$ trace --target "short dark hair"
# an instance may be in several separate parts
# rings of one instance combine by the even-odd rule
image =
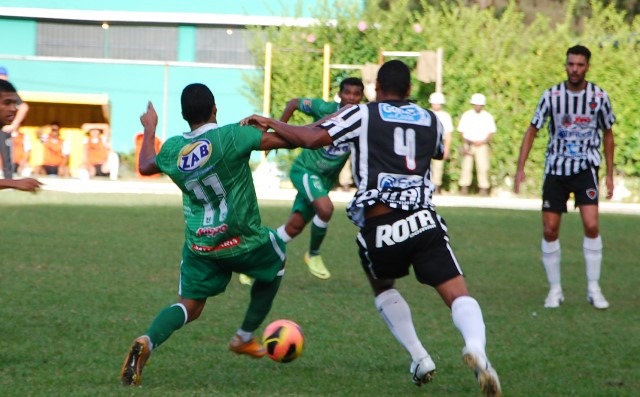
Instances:
[[[409,67],[403,62],[399,60],[391,60],[383,64],[379,70],[377,75],[377,79],[380,89],[385,92],[405,96],[410,88],[411,83],[411,79]]]
[[[576,45],[572,47],[571,47],[567,50],[566,54],[567,58],[570,54],[575,55],[583,55],[586,59],[587,63],[589,63],[591,55],[591,51],[585,46],[580,45]]]
[[[356,86],[360,88],[362,90],[364,90],[364,85],[361,79],[359,78],[353,77],[349,77],[344,79],[340,82],[340,92],[342,92],[345,88],[345,86]]]
[[[191,124],[203,123],[209,120],[212,114],[212,110],[215,103],[214,96],[211,91],[206,85],[199,83],[195,83],[187,86],[184,89],[181,96],[181,101],[182,113],[184,120]]]
[[[7,92],[14,93],[16,92],[16,88],[9,82],[5,80],[0,79],[0,92]]]

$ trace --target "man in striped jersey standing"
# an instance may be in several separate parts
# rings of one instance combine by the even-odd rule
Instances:
[[[606,198],[610,199],[613,195],[614,139],[612,128],[615,118],[607,92],[584,78],[589,69],[590,49],[577,44],[566,51],[566,66],[567,80],[546,90],[539,101],[536,111],[523,139],[515,178],[514,191],[518,194],[520,185],[525,179],[524,166],[538,131],[549,117],[549,141],[546,152],[545,176],[543,186],[543,224],[542,259],[550,287],[544,306],[548,308],[557,308],[564,300],[561,284],[559,231],[562,213],[567,212],[567,202],[572,192],[575,198],[575,204],[580,210],[584,231],[583,247],[588,285],[587,300],[597,309],[605,309],[610,306],[602,293],[599,285],[602,257],[602,241],[599,233],[598,206],[599,192],[598,171],[601,163],[600,144],[604,142],[604,158],[606,165]]]

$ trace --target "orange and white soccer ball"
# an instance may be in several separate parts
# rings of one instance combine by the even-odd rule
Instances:
[[[263,343],[267,350],[267,355],[273,360],[277,362],[286,363],[293,361],[302,354],[304,346],[304,335],[300,326],[291,320],[283,319],[272,321],[266,328],[263,334]]]

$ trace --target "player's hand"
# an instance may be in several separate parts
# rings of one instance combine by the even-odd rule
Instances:
[[[153,105],[150,100],[148,103],[147,109],[145,113],[141,115],[140,119],[141,123],[145,129],[146,133],[147,129],[152,130],[155,134],[155,129],[157,125],[158,121],[158,116]]]
[[[39,181],[35,179],[31,178],[23,178],[25,179],[15,180],[15,189],[36,193],[42,185],[43,184]]]
[[[255,114],[241,120],[239,124],[244,126],[248,125],[253,126],[259,129],[264,132],[266,132],[268,128],[268,124],[269,118],[261,116]]]
[[[613,196],[614,189],[614,185],[613,176],[607,176],[606,179],[605,184],[606,182],[607,193],[606,197],[607,199],[611,199]]]
[[[524,170],[518,170],[516,173],[514,180],[514,193],[518,194],[520,190],[520,184],[525,181],[526,177]]]

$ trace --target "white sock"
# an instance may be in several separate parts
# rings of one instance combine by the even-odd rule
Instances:
[[[585,260],[587,280],[589,290],[600,291],[599,283],[602,259],[602,250],[603,246],[601,237],[591,238],[585,236],[583,240],[583,252]]]
[[[375,304],[381,316],[387,324],[390,330],[395,337],[405,348],[410,354],[414,361],[418,361],[422,358],[429,355],[418,338],[414,326],[409,306],[397,289],[390,289],[375,297]]]
[[[486,339],[485,326],[481,309],[477,301],[473,298],[469,296],[462,296],[455,299],[451,306],[451,312],[453,321],[464,339],[466,346],[476,352],[484,354],[486,359],[485,347],[486,345]]]
[[[248,332],[241,329],[238,329],[236,333],[241,339],[244,342],[249,342],[251,339],[253,335],[253,333],[252,332]]]
[[[281,225],[281,226],[277,228],[276,232],[279,237],[286,243],[287,243],[292,240],[292,238],[290,235],[289,236],[285,230],[285,225]]]
[[[549,242],[543,239],[541,244],[542,256],[542,260],[550,287],[551,290],[561,290],[561,273],[560,269],[561,255],[561,250],[559,241],[557,238],[555,241]]]
[[[320,228],[322,228],[326,229],[328,226],[328,222],[326,222],[321,219],[320,219],[318,215],[315,215],[312,220],[313,224]]]

